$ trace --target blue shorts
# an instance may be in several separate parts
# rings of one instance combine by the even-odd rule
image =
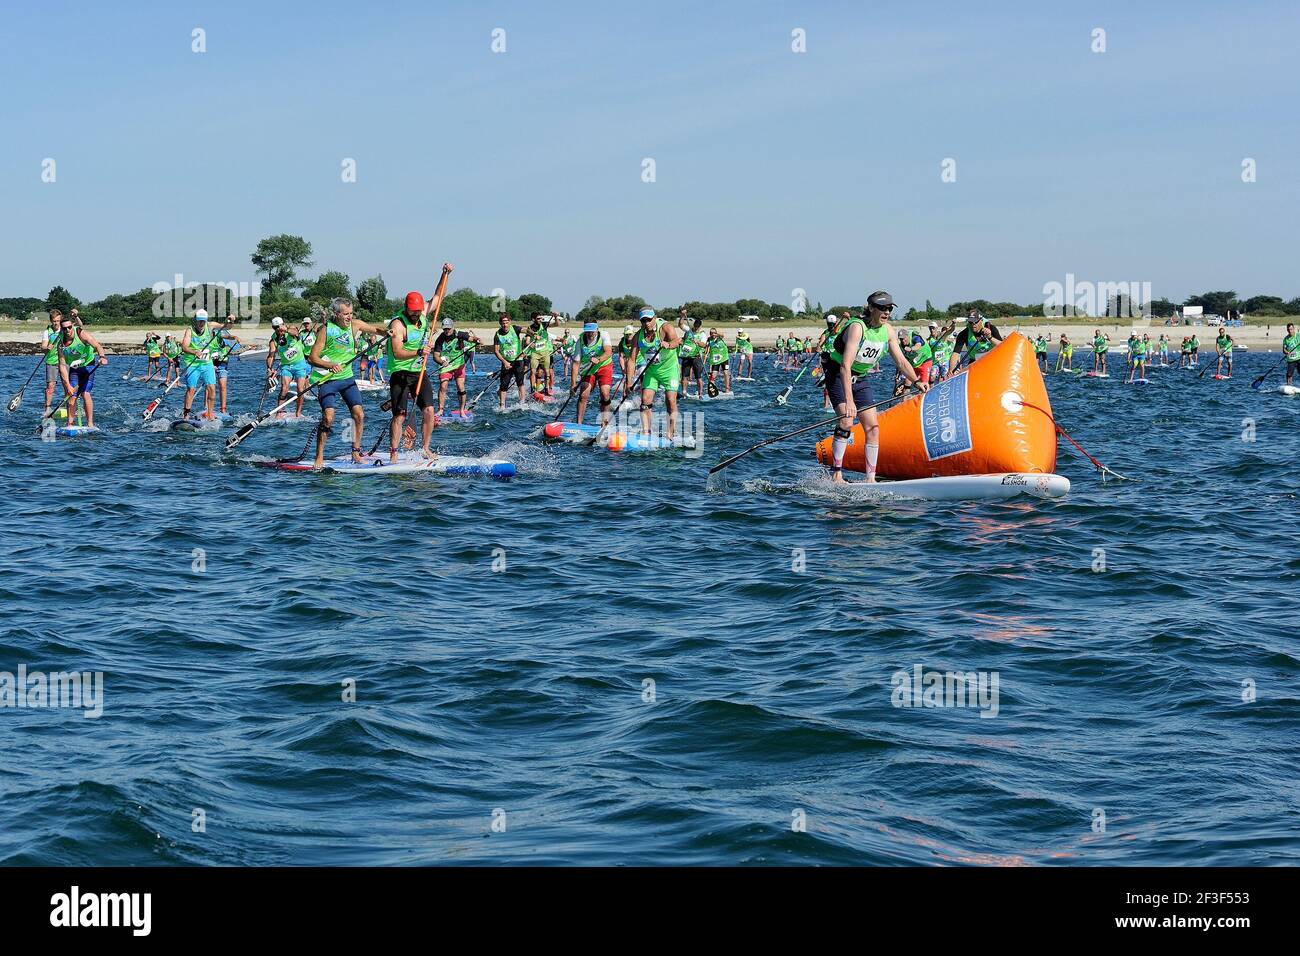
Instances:
[[[86,394],[93,392],[94,375],[98,365],[93,365],[69,370],[69,378],[77,395]]]
[[[184,384],[187,389],[196,389],[200,387],[216,385],[216,375],[214,367],[208,363],[195,363],[183,369]]]
[[[337,398],[341,396],[347,408],[352,408],[363,404],[363,400],[354,378],[350,377],[346,379],[329,381],[321,385],[318,391],[318,399],[322,409],[331,409],[336,406]]]
[[[228,376],[228,368],[226,364],[221,364],[217,365],[214,365],[215,373],[219,380],[227,380]]]
[[[280,375],[284,378],[296,379],[309,377],[311,369],[310,364],[305,360],[300,361],[289,365],[282,365],[280,369]]]
[[[827,392],[833,404],[843,404],[846,400],[840,375],[840,366],[828,357],[823,356],[823,371]],[[855,406],[860,409],[873,403],[869,379],[867,375],[857,376],[852,381],[852,393]]]

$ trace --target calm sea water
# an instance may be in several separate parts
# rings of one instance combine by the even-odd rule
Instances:
[[[0,523],[0,670],[103,672],[103,716],[89,720],[77,709],[0,708],[0,861],[12,864],[1274,864],[1300,861],[1300,687],[1296,467],[1300,400],[1249,388],[1276,355],[1248,353],[1229,383],[1163,369],[1147,389],[1053,375],[1048,385],[1059,420],[1090,452],[1139,482],[1105,482],[1063,442],[1058,469],[1075,487],[1059,502],[867,503],[823,484],[803,438],[765,448],[729,469],[724,487],[706,490],[706,466],[762,438],[818,420],[821,402],[805,376],[784,409],[770,400],[793,377],[760,358],[757,383],[738,383],[734,400],[684,406],[705,416],[706,450],[699,459],[541,446],[533,436],[547,412],[483,413],[473,426],[438,430],[438,448],[511,457],[521,468],[515,481],[298,475],[253,468],[251,458],[296,454],[308,427],[262,428],[228,457],[220,434],[178,435],[138,421],[154,389],[121,381],[122,357],[98,375],[100,437],[42,442],[36,433],[42,382],[0,424],[6,453]],[[894,675],[916,669],[998,676],[996,707],[894,707]],[[232,412],[249,412],[259,400],[260,363],[234,364]],[[9,399],[35,360],[0,358],[0,398]]]

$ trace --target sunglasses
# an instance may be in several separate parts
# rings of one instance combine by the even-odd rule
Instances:
[[[887,313],[893,313],[895,306],[893,305],[881,306],[875,305],[871,305],[870,307],[879,311]]]

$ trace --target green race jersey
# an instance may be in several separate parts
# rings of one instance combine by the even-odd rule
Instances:
[[[425,316],[417,320],[411,320],[403,313],[398,313],[389,320],[390,331],[394,322],[401,321],[406,331],[401,344],[408,351],[417,352],[425,345],[430,321],[429,317]],[[390,335],[385,348],[388,374],[403,371],[416,372],[422,361],[418,355],[402,359],[396,357],[393,350],[393,340]]]
[[[215,364],[227,364],[235,343],[231,340],[227,340],[221,332],[216,331],[212,357]]]
[[[169,359],[173,360],[177,359],[181,352],[180,344],[174,339],[169,342],[165,342],[162,347],[163,354]]]
[[[504,333],[498,329],[494,334],[494,344],[506,362],[512,363],[523,354],[523,346],[521,332],[518,326],[510,325]]]
[[[679,349],[679,357],[683,359],[692,359],[699,355],[701,350],[700,343],[696,340],[694,332],[685,329],[682,333],[682,343]]]
[[[455,372],[464,365],[468,358],[470,352],[474,350],[473,342],[462,341],[453,330],[448,330],[444,335],[450,334],[438,350],[442,358],[447,361],[440,369],[444,372]]]
[[[606,343],[603,336],[597,331],[594,343],[586,343],[586,332],[577,341],[577,349],[580,366],[580,375],[591,375],[612,364],[612,357],[602,358]]]
[[[217,332],[210,328],[205,328],[202,333],[191,331],[189,340],[190,348],[196,351],[198,355],[185,352],[181,355],[181,363],[187,368],[198,366],[210,366],[212,362],[212,352],[218,340]]]
[[[529,328],[533,337],[526,354],[537,356],[541,358],[547,358],[553,354],[554,346],[549,333],[545,328],[535,329]]]
[[[306,349],[300,337],[284,333],[284,338],[277,340],[277,358],[282,366],[287,366],[295,364],[303,360],[306,354]]]
[[[1093,346],[1094,352],[1099,354],[1107,352],[1108,347],[1106,339],[1102,336],[1096,336],[1093,341]]]
[[[1231,355],[1233,346],[1230,338],[1226,336],[1221,336],[1216,339],[1216,345],[1221,352],[1226,355]]]
[[[331,372],[323,368],[314,368],[310,375],[310,380],[313,384],[334,381],[341,381],[354,377],[352,364],[356,357],[358,349],[355,335],[350,327],[341,327],[330,321],[324,328],[325,339],[320,354],[321,360],[333,365],[341,365],[339,372]]]
[[[670,348],[662,344],[660,337],[661,323],[657,318],[650,339],[646,338],[644,328],[637,333],[636,340],[639,354],[647,362],[658,348],[658,355],[654,362],[649,365],[649,369],[654,373],[667,375],[668,371],[675,364],[680,365],[680,360],[678,354],[678,347]]]
[[[636,335],[624,335],[620,340],[618,346],[618,353],[620,357],[627,358],[631,356],[636,340]]]
[[[853,357],[849,371],[854,375],[866,374],[878,364],[884,353],[888,350],[889,332],[884,325],[873,329],[865,323],[864,319],[854,317],[844,324],[833,342],[830,357],[836,364],[844,366],[843,350],[848,329],[856,324],[863,331],[857,354]]]
[[[59,353],[70,366],[77,367],[85,367],[93,364],[96,359],[95,350],[81,339],[74,327],[72,343],[60,344]]]
[[[1048,341],[1040,335],[1035,339],[1034,349],[1037,354],[1047,354],[1048,348]]]
[[[725,342],[721,339],[715,339],[708,342],[708,361],[710,365],[716,365],[723,364],[729,361],[729,349]]]
[[[928,361],[933,358],[933,352],[929,344],[923,342],[919,344],[912,344],[903,347],[903,352],[908,361],[914,369],[918,369]]]
[[[738,338],[735,344],[736,351],[741,354],[751,354],[753,351],[753,343],[747,338]]]
[[[45,332],[46,353],[45,364],[50,365],[58,365],[60,331],[56,329],[47,328]]]
[[[1300,334],[1295,334],[1284,337],[1282,341],[1282,348],[1287,361],[1300,361]]]

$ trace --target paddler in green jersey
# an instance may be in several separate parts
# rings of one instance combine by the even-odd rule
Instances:
[[[1161,333],[1159,340],[1159,351],[1162,366],[1168,366],[1168,359],[1170,340],[1167,334]]]
[[[84,400],[85,422],[88,427],[94,427],[93,412],[94,407],[93,398],[94,374],[99,366],[106,365],[108,361],[103,348],[92,335],[83,328],[76,327],[71,316],[61,317],[58,345],[58,372],[67,397],[67,421],[70,426],[78,416],[78,400]]]
[[[927,325],[927,343],[931,349],[933,359],[930,371],[930,383],[941,381],[947,377],[950,359],[955,348],[955,342],[953,337],[956,327],[955,321],[951,321],[947,326],[941,329],[936,321],[930,321]]]
[[[1215,341],[1216,351],[1216,375],[1222,375],[1226,378],[1231,378],[1233,366],[1233,339],[1221,328]],[[1223,368],[1226,359],[1226,375],[1224,375]]]
[[[532,323],[528,330],[531,336],[527,352],[530,363],[532,388],[535,393],[551,394],[554,390],[554,373],[552,362],[554,347],[547,325],[547,315],[535,311],[532,315]]]
[[[278,363],[280,388],[276,406],[283,404],[288,397],[291,383],[296,386],[296,406],[292,417],[301,418],[311,367],[307,359],[310,350],[302,340],[299,330],[290,326],[278,315],[271,319],[272,332],[268,345],[266,364],[268,387],[275,374],[274,369]]]
[[[1092,342],[1093,354],[1093,372],[1097,374],[1107,374],[1107,356],[1110,338],[1108,334],[1102,333],[1100,329],[1095,329]]]
[[[228,315],[225,321],[216,330],[217,336],[212,357],[217,379],[217,391],[220,413],[224,415],[227,411],[228,381],[228,364],[235,347],[243,345],[241,341],[230,329],[236,321],[233,315]]]
[[[904,344],[900,341],[900,348],[917,378],[926,382],[930,382],[930,371],[933,359],[933,349],[919,333],[913,332],[910,336],[910,342]],[[896,371],[896,376],[894,392],[895,396],[901,395],[906,387],[901,366]]]
[[[1149,340],[1145,341],[1133,334],[1129,339],[1130,363],[1128,382],[1130,383],[1137,379],[1146,379],[1147,355]]]
[[[682,338],[682,344],[678,351],[681,369],[681,381],[684,391],[689,391],[691,378],[695,371],[694,359],[699,353],[699,349],[692,335],[692,324],[684,308],[679,311],[678,330]]]
[[[327,323],[316,335],[307,360],[313,368],[309,381],[317,387],[317,396],[321,409],[321,418],[317,427],[315,468],[324,467],[324,450],[334,422],[337,403],[342,399],[351,414],[351,457],[353,462],[364,463],[361,446],[364,424],[364,411],[362,395],[356,385],[353,364],[359,353],[359,336],[364,333],[387,337],[388,331],[355,318],[353,304],[349,297],[337,297],[331,300]]]
[[[753,377],[753,345],[747,330],[741,330],[736,334],[735,349],[737,357],[737,365],[736,374],[737,378]]]
[[[532,337],[527,330],[512,324],[509,313],[502,313],[498,318],[499,327],[493,337],[493,354],[500,363],[497,392],[500,412],[506,412],[506,397],[513,380],[517,387],[519,406],[526,405],[528,398],[525,389],[525,382],[529,379],[527,367],[529,363],[526,353]]]
[[[1041,371],[1045,373],[1049,371],[1048,366],[1048,350],[1049,342],[1048,338],[1041,333],[1037,333],[1034,342],[1034,350],[1036,359]]]
[[[575,422],[581,424],[584,419],[588,400],[593,388],[599,388],[600,404],[600,424],[602,432],[609,426],[613,370],[613,350],[607,333],[600,329],[595,321],[585,323],[576,343],[578,371],[577,376],[580,389]]]
[[[478,346],[482,344],[475,333],[455,329],[453,319],[449,317],[442,320],[442,331],[434,343],[433,356],[438,365],[439,388],[437,413],[440,418],[444,413],[448,383],[454,381],[457,388],[457,398],[460,414],[465,414],[468,398],[465,383],[466,363],[470,354]]]
[[[727,395],[732,393],[729,360],[730,356],[729,349],[721,332],[717,327],[710,330],[707,344],[708,380],[710,395],[716,394],[717,386],[714,378],[721,374],[725,386],[724,391]]]
[[[200,309],[195,314],[180,343],[180,359],[185,388],[182,417],[188,420],[192,415],[192,405],[199,388],[203,389],[203,412],[199,417],[210,420],[215,418],[216,373],[212,358],[218,338],[218,331],[209,321],[205,310]]]
[[[1196,333],[1193,333],[1189,339],[1190,359],[1190,367],[1196,367],[1199,365],[1199,348],[1200,342]]]
[[[1061,333],[1059,338],[1056,368],[1056,372],[1072,372],[1072,352],[1073,346],[1069,341],[1066,333]]]
[[[300,339],[310,355],[310,350],[314,347],[317,334],[317,329],[311,316],[307,316],[302,320],[300,331]]]
[[[677,418],[677,399],[680,386],[680,361],[677,353],[682,341],[681,335],[675,326],[657,319],[654,309],[646,307],[639,310],[638,319],[641,327],[635,339],[632,360],[634,367],[643,356],[647,362],[641,381],[641,401],[640,405],[642,433],[651,435],[651,412],[656,392],[664,390],[667,416],[666,436],[670,441],[674,438]]]
[[[161,358],[162,354],[160,337],[155,333],[149,332],[146,336],[144,344],[147,360],[146,375],[142,381],[149,382],[161,369]]]
[[[624,325],[622,336],[617,345],[619,366],[623,378],[625,391],[636,375],[632,371],[632,357],[635,343],[636,329],[632,324]]]
[[[179,364],[180,346],[171,333],[166,335],[162,347],[162,352],[167,364],[167,370],[164,385],[171,385],[174,379],[179,382],[180,375]]]
[[[1292,380],[1295,373],[1300,370],[1300,337],[1296,333],[1296,326],[1292,323],[1288,323],[1285,336],[1282,341],[1283,358],[1286,365],[1285,384],[1289,386],[1293,384]]]
[[[52,308],[49,313],[49,322],[44,333],[45,348],[46,384],[42,420],[50,418],[56,384],[60,382],[59,355],[58,345],[61,334],[62,311],[57,308]]]
[[[390,388],[389,407],[392,416],[390,424],[390,463],[398,463],[398,450],[409,420],[410,403],[412,399],[421,415],[420,452],[427,460],[436,458],[429,447],[436,422],[432,376],[428,367],[428,358],[434,347],[430,313],[439,309],[441,301],[437,292],[429,302],[419,291],[411,290],[405,297],[403,311],[389,319],[386,352]],[[443,265],[443,277],[447,276],[454,270],[450,262]],[[440,278],[438,287],[445,295],[446,279]]]
[[[555,350],[559,357],[564,373],[565,380],[569,385],[571,389],[576,387],[574,349],[575,341],[571,336],[569,331],[566,327],[555,347]]]
[[[919,380],[900,348],[887,318],[894,310],[894,301],[888,293],[879,290],[868,297],[865,318],[851,318],[839,329],[829,354],[822,359],[832,403],[840,418],[833,436],[831,479],[836,482],[844,482],[842,470],[843,460],[855,420],[862,425],[865,433],[865,459],[867,482],[875,482],[879,448],[879,429],[868,376],[887,350],[906,378],[922,392],[928,389],[928,383]]]
[[[1190,366],[1191,349],[1190,344],[1190,337],[1184,336],[1180,344],[1179,368],[1184,368]]]

